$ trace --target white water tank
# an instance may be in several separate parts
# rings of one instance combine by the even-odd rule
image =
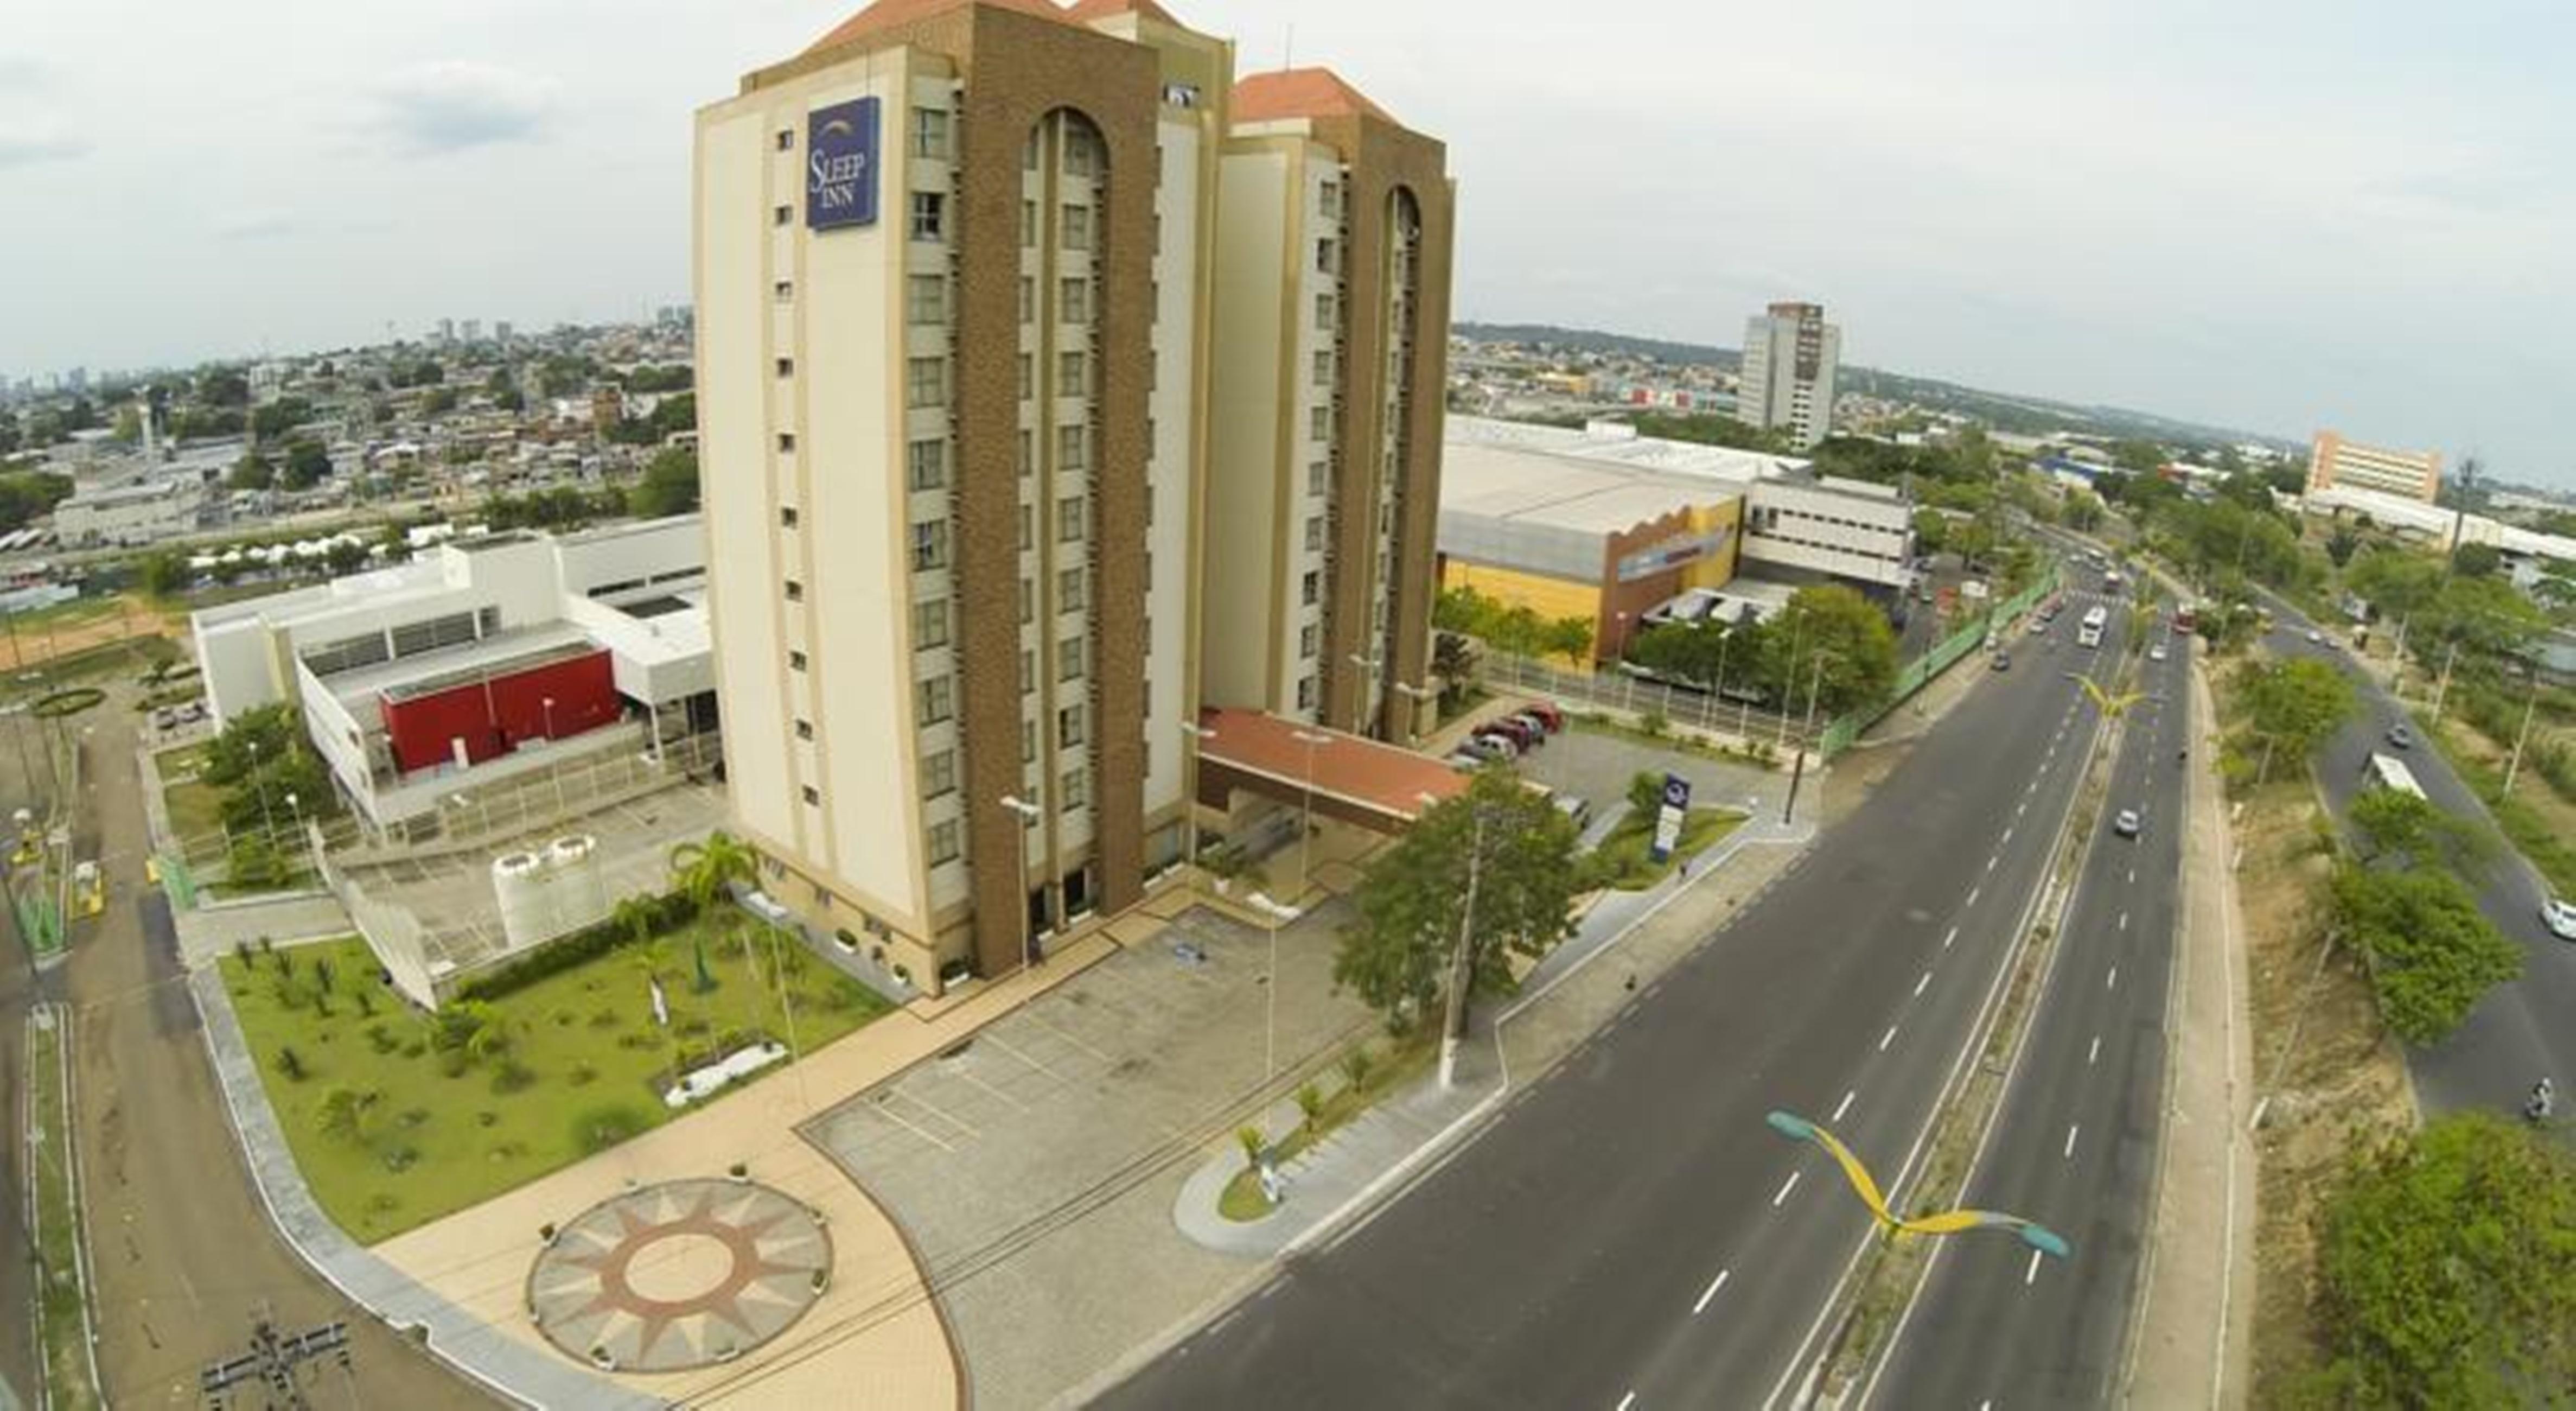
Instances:
[[[543,857],[533,852],[513,852],[495,858],[490,867],[507,945],[513,952],[539,943],[557,934],[552,877]]]
[[[595,837],[588,835],[569,835],[552,840],[547,849],[547,865],[553,875],[552,892],[557,934],[566,934],[605,921],[611,908]]]

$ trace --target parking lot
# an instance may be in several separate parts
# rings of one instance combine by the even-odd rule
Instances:
[[[1695,752],[1575,725],[1549,738],[1544,746],[1523,755],[1516,764],[1523,776],[1558,792],[1582,798],[1592,807],[1588,837],[1606,831],[1624,809],[1629,782],[1638,771],[1678,775],[1691,783],[1695,805],[1738,807],[1759,814],[1766,803],[1775,809],[1786,788],[1786,776],[1746,764],[1718,760]]]

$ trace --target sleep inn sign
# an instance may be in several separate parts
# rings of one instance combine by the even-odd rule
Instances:
[[[877,175],[879,144],[879,99],[867,97],[815,110],[809,114],[806,183],[806,224],[812,231],[875,224],[878,212]]]

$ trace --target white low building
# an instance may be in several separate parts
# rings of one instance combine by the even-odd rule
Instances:
[[[465,791],[596,751],[661,752],[668,741],[714,729],[716,722],[700,521],[692,515],[566,534],[504,533],[448,539],[402,564],[351,575],[319,586],[198,611],[191,619],[211,712],[219,726],[248,710],[290,700],[302,709],[308,735],[353,807],[379,834],[405,829]]]
[[[201,527],[206,500],[205,481],[193,475],[180,475],[80,492],[54,506],[54,531],[64,548],[143,545],[194,532]]]

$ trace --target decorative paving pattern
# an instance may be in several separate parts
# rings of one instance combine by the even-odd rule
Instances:
[[[531,1266],[528,1303],[544,1336],[572,1357],[630,1372],[681,1371],[731,1359],[774,1338],[796,1322],[820,1295],[819,1283],[832,1267],[831,1241],[821,1222],[805,1206],[766,1186],[716,1179],[668,1182],[619,1195],[590,1209],[560,1230]]]

